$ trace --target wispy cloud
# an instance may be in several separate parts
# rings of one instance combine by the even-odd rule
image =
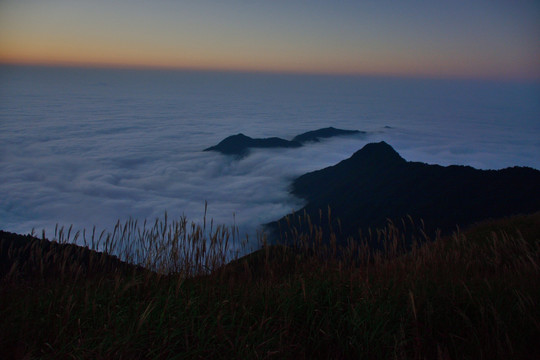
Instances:
[[[464,164],[484,168],[498,168],[515,165],[540,166],[539,128],[536,121],[540,112],[534,98],[537,90],[520,93],[517,98],[495,97],[489,87],[471,90],[473,97],[437,84],[426,86],[412,82],[365,79],[293,78],[223,75],[151,73],[19,69],[2,73],[3,83],[0,94],[0,228],[23,233],[44,228],[50,234],[56,223],[82,228],[112,229],[115,221],[130,218],[153,220],[167,212],[173,219],[185,214],[190,220],[201,221],[208,201],[208,217],[219,223],[239,225],[241,234],[254,234],[259,225],[276,219],[304,204],[288,194],[288,187],[292,179],[304,173],[332,165],[350,156],[368,142],[386,140],[407,160],[443,164]],[[217,153],[201,151],[229,135],[241,132],[253,137],[279,136],[290,140],[296,134],[330,125],[341,128],[370,131],[369,136],[334,138],[292,149],[253,149],[247,157],[239,160]]]

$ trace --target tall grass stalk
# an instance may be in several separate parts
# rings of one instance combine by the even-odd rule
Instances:
[[[99,235],[94,227],[88,237],[86,230],[74,232],[72,226],[67,228],[57,225],[55,229],[54,236],[51,240],[60,244],[76,244],[104,254],[115,256],[122,261],[132,264],[139,265],[162,274],[182,273],[186,277],[210,272],[224,265],[247,251],[247,241],[240,241],[237,227],[220,225],[214,227],[212,220],[208,229],[206,225],[206,212],[203,221],[203,226],[194,222],[188,222],[185,216],[171,222],[166,212],[164,217],[155,219],[154,223],[148,223],[146,219],[141,225],[137,220],[129,219],[123,223],[118,221],[111,232],[102,231]],[[42,238],[46,238],[43,231]]]

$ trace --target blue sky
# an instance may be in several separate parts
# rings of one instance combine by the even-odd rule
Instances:
[[[540,3],[534,0],[502,1],[421,1],[306,1],[302,0],[274,1],[243,1],[237,0],[201,1],[91,0],[2,0],[0,4],[0,61],[10,63],[30,63],[114,66],[136,66],[261,71],[372,74],[445,77],[540,78]]]

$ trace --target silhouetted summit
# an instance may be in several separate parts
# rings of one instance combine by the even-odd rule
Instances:
[[[317,142],[322,138],[328,138],[336,136],[350,135],[354,134],[365,133],[358,130],[349,130],[337,129],[333,127],[329,127],[323,128],[317,130],[306,132],[302,134],[298,135],[293,138],[293,141],[297,141],[303,143],[312,141]]]
[[[291,193],[309,202],[299,213],[307,212],[313,223],[319,223],[323,230],[329,226],[328,218],[320,219],[320,209],[324,215],[330,206],[332,217],[330,224],[336,229],[341,227],[343,235],[355,235],[361,229],[384,227],[388,219],[398,222],[409,214],[415,220],[424,219],[427,232],[440,228],[444,232],[455,230],[456,225],[464,226],[484,219],[502,217],[522,213],[530,213],[540,210],[540,171],[524,167],[515,167],[498,170],[480,170],[467,166],[450,166],[446,167],[404,160],[391,146],[384,142],[368,144],[349,158],[333,166],[306,174],[297,178],[292,185]],[[285,224],[285,218],[270,225],[275,231],[278,223]],[[293,218],[293,225],[298,229],[305,230],[304,225],[296,223]]]
[[[297,136],[290,141],[278,137],[264,138],[252,138],[240,133],[226,138],[216,145],[203,150],[206,151],[217,151],[229,155],[245,156],[250,148],[292,148],[301,147],[304,142],[315,142],[322,138],[355,134],[364,134],[366,133],[356,130],[345,130],[329,127],[304,133]]]
[[[209,147],[203,151],[217,151],[224,154],[235,155],[246,155],[248,148],[283,148],[300,147],[301,143],[294,141],[290,141],[275,137],[267,138],[261,138],[255,139],[240,133],[240,134],[227,137],[215,146]]]
[[[392,163],[402,163],[406,162],[390,145],[383,141],[377,143],[370,143],[364,146],[364,147],[353,154],[350,159],[348,159],[343,162],[347,164],[349,160],[350,162],[363,163],[372,163],[375,165],[382,163],[388,164]]]

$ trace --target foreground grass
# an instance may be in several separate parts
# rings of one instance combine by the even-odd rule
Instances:
[[[298,235],[297,247],[264,246],[260,251],[225,265],[230,258],[229,244],[230,233],[222,228],[210,231],[181,223],[156,225],[143,236],[137,236],[137,226],[126,226],[122,236],[150,242],[145,249],[162,249],[138,254],[122,245],[123,238],[109,237],[107,250],[121,259],[146,264],[146,269],[126,265],[117,258],[81,250],[80,255],[71,247],[45,249],[34,240],[27,248],[2,247],[2,260],[11,262],[2,272],[0,292],[0,349],[6,358],[334,358],[488,359],[533,358],[540,332],[540,313],[536,304],[540,303],[540,213],[481,224],[467,231],[403,251],[401,231],[392,225],[371,235],[388,245],[379,251],[371,251],[359,242],[350,242],[345,250],[321,245],[315,250],[305,245],[317,238],[317,232],[308,236]],[[9,236],[3,233],[3,244],[7,244]]]

